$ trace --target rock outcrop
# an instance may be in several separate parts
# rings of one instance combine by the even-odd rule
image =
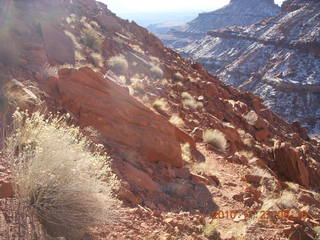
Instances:
[[[183,164],[180,144],[188,143],[194,148],[195,144],[192,138],[171,124],[163,117],[156,114],[131,96],[126,90],[118,85],[107,77],[104,78],[94,72],[89,68],[82,68],[78,70],[67,69],[60,70],[58,80],[52,77],[47,80],[51,82],[51,97],[58,100],[57,105],[74,116],[78,120],[78,124],[82,127],[94,127],[103,137],[104,141],[118,151],[123,153],[128,161],[135,161],[158,162],[167,163],[177,167],[182,167]]]
[[[204,37],[208,31],[236,25],[241,26],[247,26],[258,22],[266,18],[277,15],[280,11],[280,9],[274,2],[274,0],[231,0],[229,4],[222,8],[211,12],[204,13],[200,13],[198,17],[185,25],[174,29],[167,34],[163,35],[159,34],[160,39],[163,40],[166,45],[173,48],[179,48],[184,46],[189,43]]]
[[[209,71],[218,75],[226,82],[246,91],[250,91],[264,99],[266,105],[286,119],[291,122],[298,121],[312,132],[319,133],[320,129],[319,94],[320,88],[320,71],[319,66],[320,62],[319,21],[319,1],[286,1],[283,6],[283,12],[278,16],[266,19],[256,24],[246,27],[235,26],[219,30],[209,32],[206,37],[179,50],[197,61],[202,62]]]

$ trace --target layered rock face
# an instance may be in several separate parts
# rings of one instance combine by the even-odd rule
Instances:
[[[228,5],[218,10],[206,13],[202,13],[195,19],[184,26],[176,28],[166,35],[159,35],[160,39],[164,41],[165,44],[173,48],[177,48],[182,47],[191,42],[199,39],[205,36],[208,31],[222,28],[234,25],[245,26],[256,23],[263,19],[276,15],[280,12],[280,8],[275,4],[273,0],[231,0]]]
[[[320,127],[319,96],[320,76],[320,35],[319,20],[320,16],[319,9],[320,5],[319,1],[286,1],[283,7],[284,11],[278,16],[266,19],[254,25],[246,27],[235,26],[219,30],[209,32],[208,36],[181,49],[181,51],[195,60],[204,63],[207,69],[221,77],[221,79],[228,83],[254,93],[264,99],[266,105],[291,122],[299,121],[313,133],[320,133]]]

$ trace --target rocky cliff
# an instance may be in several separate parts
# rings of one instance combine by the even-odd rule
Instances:
[[[107,6],[93,0],[62,0],[58,1],[44,0],[20,1],[2,0],[0,17],[1,31],[0,57],[1,82],[1,122],[10,120],[10,114],[16,105],[33,111],[38,108],[71,115],[73,123],[89,135],[88,128],[97,133],[92,138],[102,144],[104,149],[113,160],[112,167],[121,182],[116,196],[122,201],[124,219],[109,225],[98,226],[87,233],[92,239],[213,239],[230,239],[245,236],[249,239],[301,236],[306,239],[317,234],[313,228],[318,225],[320,203],[316,196],[320,183],[320,143],[308,137],[305,130],[298,125],[288,123],[268,109],[259,98],[250,93],[237,90],[210,74],[199,64],[183,58],[171,49],[165,47],[159,39],[134,23],[119,18],[108,10]],[[12,175],[5,156],[0,156],[0,237],[6,239],[42,239],[29,216],[22,215],[11,183]],[[10,99],[16,104],[5,107],[6,91],[14,92],[16,96],[26,96],[37,98],[36,85],[43,105],[37,106],[22,105],[18,99]],[[292,214],[281,218],[259,219],[258,213],[269,210],[276,212],[289,210]],[[237,218],[221,218],[217,224],[213,223],[214,210],[235,211]],[[295,214],[303,211],[303,217]]]
[[[173,48],[177,48],[182,47],[191,42],[199,39],[205,36],[208,31],[222,28],[235,25],[242,26],[250,25],[258,22],[266,18],[277,15],[280,11],[280,8],[275,4],[273,0],[231,0],[229,4],[218,10],[206,13],[201,13],[197,18],[183,26],[172,30],[172,31],[165,35],[159,35],[160,39],[163,40],[166,45]]]
[[[205,64],[210,71],[219,75],[225,82],[254,93],[264,99],[266,105],[284,117],[290,122],[299,121],[312,132],[316,133],[320,132],[319,94],[320,79],[319,74],[320,52],[319,1],[286,1],[283,6],[283,12],[278,16],[266,19],[257,24],[246,27],[236,26],[211,32],[204,38],[180,50],[194,59]]]

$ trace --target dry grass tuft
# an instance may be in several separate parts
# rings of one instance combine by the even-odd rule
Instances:
[[[173,114],[170,119],[171,120],[169,120],[171,124],[175,125],[177,127],[181,128],[185,126],[185,124],[182,118],[180,118],[178,114]]]
[[[192,163],[192,158],[193,160],[192,155],[190,145],[189,143],[183,143],[185,144],[181,144],[181,154],[182,160],[183,160],[190,163],[191,161]]]
[[[213,222],[214,223],[208,223],[203,226],[203,235],[209,239],[220,239],[220,234],[217,230],[217,223]]]
[[[159,78],[158,79],[162,78],[164,74],[162,69],[158,66],[154,65],[153,64],[150,68],[151,75],[155,78]]]
[[[109,166],[109,157],[102,153],[102,147],[94,144],[81,134],[79,128],[67,125],[69,120],[68,116],[56,117],[50,114],[46,117],[38,112],[32,114],[16,111],[13,116],[13,132],[7,137],[4,152],[11,163],[16,187],[16,196],[20,201],[31,209],[48,230],[54,229],[54,234],[73,238],[73,234],[83,233],[91,227],[104,222],[117,220],[117,212],[115,207],[118,203],[112,195],[112,189],[116,186],[117,181]]]
[[[178,72],[174,74],[173,79],[175,81],[183,81],[184,80],[184,76],[179,72]]]
[[[9,105],[17,107],[22,107],[30,104],[35,105],[39,105],[42,103],[40,99],[40,95],[43,94],[35,84],[35,83],[28,81],[26,81],[23,83],[15,79],[10,80],[6,82],[6,83],[3,88],[3,93],[6,100]]]
[[[90,54],[90,57],[93,64],[97,67],[103,67],[104,65],[104,60],[101,54],[99,53],[94,52]]]
[[[102,48],[103,40],[97,32],[92,28],[88,28],[83,31],[82,39],[81,39],[84,44],[88,47],[98,52],[100,52]]]
[[[182,99],[182,103],[185,108],[190,109],[199,109],[203,108],[203,103],[196,101],[193,96],[192,96],[187,92],[183,92],[181,95]]]
[[[124,73],[127,72],[128,68],[128,63],[125,57],[121,55],[120,56],[116,56],[112,57],[108,60],[108,64],[110,65],[112,71],[119,75]]]
[[[166,99],[162,98],[155,100],[152,105],[153,108],[158,112],[162,114],[166,114],[170,113],[170,106]]]
[[[221,151],[225,151],[227,147],[227,141],[224,134],[220,131],[215,129],[216,130],[210,129],[208,129],[203,132],[203,140],[204,142],[213,146],[219,150]]]

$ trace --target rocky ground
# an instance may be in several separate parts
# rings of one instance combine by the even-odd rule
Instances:
[[[320,175],[319,142],[309,138],[306,131],[297,124],[289,124],[264,106],[261,99],[248,92],[243,92],[225,84],[207,72],[201,65],[185,59],[162,44],[157,38],[141,27],[117,17],[102,4],[95,1],[57,1],[37,0],[26,2],[5,0],[3,4],[0,20],[8,41],[1,41],[11,46],[9,56],[20,51],[10,62],[1,60],[2,81],[16,94],[36,96],[44,100],[43,107],[54,112],[70,113],[75,124],[80,127],[86,135],[103,145],[105,150],[112,159],[112,168],[121,183],[117,196],[122,202],[121,217],[112,224],[99,226],[86,234],[86,239],[293,239],[315,239],[318,232],[320,203],[319,194]],[[10,169],[5,158],[1,158],[0,171],[0,239],[45,239],[44,234],[34,215],[23,207],[15,197]],[[220,139],[219,144],[209,144],[203,140],[203,134],[209,129],[215,130]],[[125,64],[116,69],[109,60],[119,55]],[[40,106],[24,106],[33,111]],[[4,125],[4,113],[0,116]],[[33,82],[37,87],[30,87]]]

